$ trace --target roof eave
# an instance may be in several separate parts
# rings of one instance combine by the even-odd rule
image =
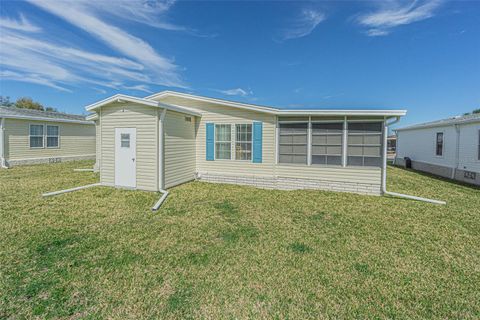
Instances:
[[[414,125],[406,127],[396,129],[395,131],[404,131],[422,129],[440,127],[445,127],[457,125],[461,125],[466,124],[479,122],[480,124],[480,118],[472,118],[474,119],[469,119],[461,121],[454,121],[441,123],[437,123],[418,125]]]
[[[124,95],[120,94],[117,94],[113,96],[97,102],[93,104],[86,106],[85,109],[90,112],[93,112],[101,107],[111,103],[120,102],[120,103],[125,102],[129,102],[153,107],[164,108],[168,110],[175,111],[192,115],[197,116],[201,116],[201,113],[185,108],[179,106],[175,106],[151,100]]]
[[[405,116],[407,112],[406,110],[282,110],[277,112],[277,115],[289,115],[293,116],[312,115],[318,115],[341,116],[388,116],[390,117]]]
[[[72,123],[93,125],[94,123],[91,121],[85,120],[65,119],[58,118],[38,117],[32,116],[12,115],[0,115],[0,118],[10,119],[31,120],[41,121],[56,122]]]

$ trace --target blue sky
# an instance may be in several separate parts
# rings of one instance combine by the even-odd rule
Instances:
[[[403,125],[457,115],[480,107],[480,3],[475,1],[341,1],[319,2],[258,1],[238,2],[233,1],[189,2],[132,0],[98,1],[79,0],[72,2],[58,0],[2,1],[0,11],[0,94],[14,98],[27,96],[65,112],[83,113],[86,105],[119,92],[141,97],[167,89],[257,104],[289,108],[373,107],[406,108],[410,113],[401,121]]]

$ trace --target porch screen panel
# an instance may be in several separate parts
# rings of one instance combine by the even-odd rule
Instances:
[[[343,122],[338,123],[312,123],[312,164],[335,165],[342,165],[342,148],[343,126]]]
[[[363,166],[380,167],[382,164],[381,154],[382,146],[382,122],[348,122],[348,150],[347,165],[352,166]]]
[[[308,123],[279,123],[279,163],[307,164],[307,159]]]

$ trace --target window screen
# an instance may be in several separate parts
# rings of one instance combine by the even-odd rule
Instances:
[[[348,149],[347,164],[351,166],[381,166],[382,163],[381,158],[382,136],[382,122],[348,122]]]
[[[44,146],[44,136],[43,138],[44,132],[44,126],[42,125],[30,125],[30,147],[33,148],[43,148]]]
[[[436,135],[436,155],[438,156],[442,156],[443,154],[443,134],[442,132],[438,132]]]
[[[279,140],[279,163],[288,163],[307,164],[307,145],[308,123],[280,123],[279,126],[280,135]]]
[[[216,124],[215,127],[215,159],[226,159],[231,160],[231,124]]]
[[[312,146],[311,150],[312,154],[312,164],[342,165],[342,147],[343,127],[343,123],[312,123]]]
[[[47,147],[54,148],[60,147],[59,146],[59,127],[57,126],[53,126],[47,125]]]
[[[236,129],[235,152],[235,160],[252,160],[252,124],[236,124]]]

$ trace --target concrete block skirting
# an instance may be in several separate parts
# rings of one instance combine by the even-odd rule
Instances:
[[[6,163],[8,167],[11,167],[21,165],[43,164],[46,163],[57,163],[69,161],[80,160],[93,160],[97,157],[94,155],[80,155],[78,156],[70,156],[52,157],[25,159],[7,160]]]
[[[198,176],[198,180],[215,183],[220,183],[246,185],[267,189],[291,190],[308,189],[346,192],[373,195],[381,195],[380,184],[380,180],[378,185],[374,184],[365,183],[343,182],[339,181],[323,180],[299,178],[283,177],[235,176],[207,173],[200,173]]]

